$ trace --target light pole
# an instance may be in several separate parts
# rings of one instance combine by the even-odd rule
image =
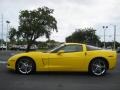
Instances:
[[[114,35],[113,46],[113,50],[117,49],[116,48],[116,25],[111,24],[109,24],[113,26],[114,31]]]
[[[2,22],[1,26],[2,24],[1,28],[2,26],[1,31],[2,29],[1,36],[1,48],[3,51],[3,40],[4,42],[3,35],[3,14],[1,15],[2,21],[0,22]]]
[[[114,44],[113,47],[115,51],[116,48],[116,25],[114,25]]]
[[[6,23],[7,23],[7,27],[6,38],[6,51],[8,47],[8,42],[7,44],[8,40],[7,37],[8,39],[8,35],[9,25],[10,21],[7,20]]]
[[[104,48],[106,48],[105,41],[105,30],[109,27],[107,26],[103,26],[104,32]]]

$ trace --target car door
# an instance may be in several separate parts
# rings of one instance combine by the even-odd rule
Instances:
[[[65,45],[54,52],[51,52],[49,55],[49,64],[48,66],[49,70],[54,71],[77,71],[81,70],[83,63],[83,62],[85,58],[85,53],[83,51],[83,47],[84,46],[75,44],[73,45]],[[64,50],[64,52],[60,54],[57,53],[61,50]]]

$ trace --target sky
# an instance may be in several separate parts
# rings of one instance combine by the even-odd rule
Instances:
[[[51,34],[51,39],[53,39],[57,41],[64,42],[66,37],[72,34],[76,29],[83,28],[89,28],[89,27],[93,28],[97,30],[96,33],[100,38],[103,42],[104,31],[102,27],[104,26],[108,26],[109,27],[105,30],[106,34],[106,41],[113,41],[114,37],[114,27],[112,26],[116,25],[116,39],[119,43],[120,41],[120,4],[120,0],[0,0],[0,14],[3,15],[4,24],[3,22],[4,29],[3,27],[4,33],[4,38],[6,37],[6,33],[7,29],[6,20],[9,20],[10,22],[10,27],[14,27],[17,28],[19,24],[19,18],[18,18],[21,10],[31,10],[36,9],[39,7],[47,6],[48,7],[55,10],[53,15],[56,19],[57,20],[58,32],[53,32],[52,36]],[[0,17],[0,39],[1,37],[1,15]],[[37,39],[39,40],[47,40],[43,37],[41,38]]]

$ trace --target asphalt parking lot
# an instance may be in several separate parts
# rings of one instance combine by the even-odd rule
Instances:
[[[23,75],[17,74],[13,72],[8,72],[6,68],[6,62],[8,58],[12,55],[16,53],[17,52],[9,51],[0,51],[0,90],[34,90],[120,90],[120,54],[118,54],[118,61],[116,69],[114,71],[110,71],[104,76],[99,77],[91,76],[87,73],[71,73],[61,73],[63,72],[57,73],[50,72],[42,73],[37,73],[29,75]]]

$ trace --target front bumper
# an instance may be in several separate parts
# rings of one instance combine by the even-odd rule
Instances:
[[[15,70],[15,65],[16,61],[14,60],[8,60],[7,64],[7,68],[10,70]]]

